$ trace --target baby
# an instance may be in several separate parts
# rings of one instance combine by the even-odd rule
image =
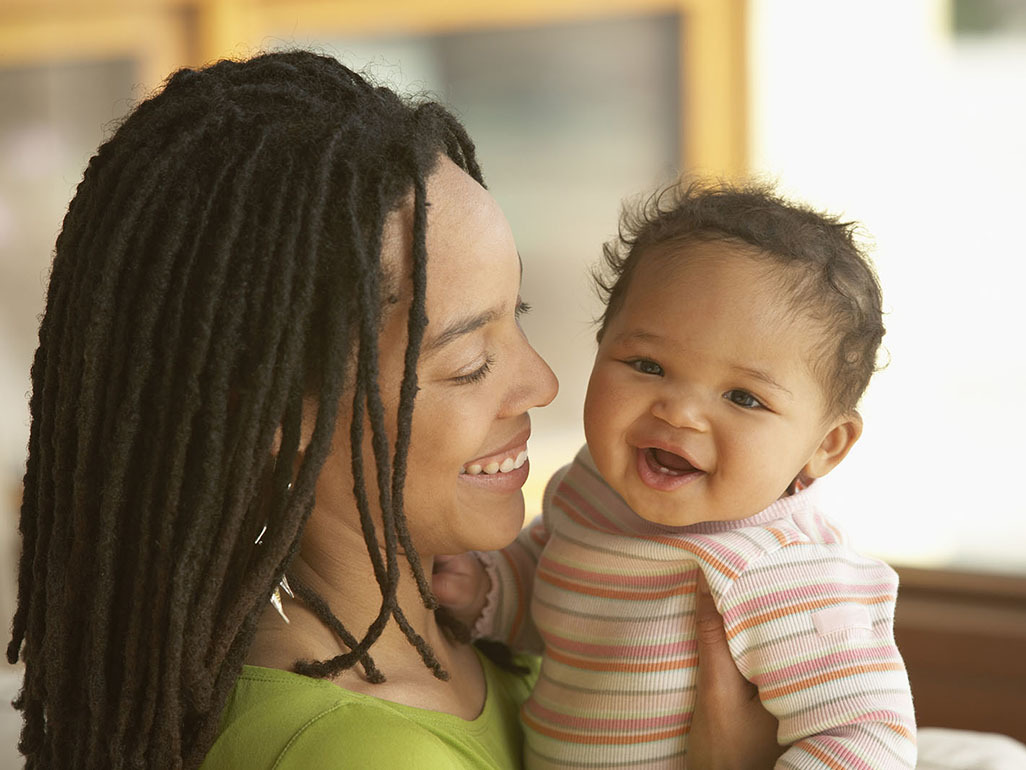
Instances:
[[[696,664],[694,608],[700,573],[720,610],[736,667],[758,688],[762,704],[779,719],[779,743],[790,746],[776,766],[788,768],[912,768],[915,764],[915,724],[907,676],[892,633],[897,577],[887,565],[854,552],[816,503],[814,482],[840,464],[863,430],[856,406],[870,379],[883,333],[878,279],[852,237],[853,226],[782,200],[765,187],[677,186],[652,199],[643,211],[624,217],[619,241],[605,247],[606,271],[597,278],[606,302],[584,410],[587,446],[550,481],[542,514],[507,550],[480,555],[478,601],[462,609],[477,635],[544,652],[540,678],[522,713],[527,767],[682,767],[694,704]]]

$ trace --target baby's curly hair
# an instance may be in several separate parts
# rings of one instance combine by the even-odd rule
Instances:
[[[781,270],[775,271],[792,312],[815,321],[824,332],[810,350],[812,368],[826,389],[832,414],[846,414],[855,409],[877,367],[877,355],[884,333],[880,284],[871,262],[855,237],[858,225],[781,198],[770,185],[755,182],[739,185],[725,183],[713,184],[681,180],[623,207],[618,236],[603,246],[604,260],[592,274],[606,307],[599,319],[598,340],[602,339],[606,326],[622,307],[634,273],[643,257],[655,249],[678,258],[686,258],[689,244],[712,241],[734,242],[740,254],[767,260]]]

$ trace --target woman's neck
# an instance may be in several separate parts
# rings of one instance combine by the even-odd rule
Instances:
[[[382,684],[371,684],[359,664],[336,675],[331,680],[343,688],[410,705],[456,714],[467,720],[476,716],[484,702],[484,679],[479,663],[471,647],[455,643],[440,629],[433,612],[425,607],[405,556],[400,554],[397,602],[409,624],[427,643],[443,669],[450,673],[450,681],[439,680],[428,668],[411,642],[391,617],[369,651],[375,665],[387,680]],[[287,572],[290,580],[311,590],[326,602],[335,616],[356,639],[361,640],[382,609],[381,588],[376,579],[361,533],[335,526],[330,534],[320,531],[312,517],[299,553]],[[247,664],[292,670],[298,660],[327,660],[350,651],[348,646],[305,604],[282,593],[283,608],[289,620],[287,624],[270,604],[260,618]],[[431,559],[423,563],[426,575],[431,575]],[[330,542],[331,549],[320,546]]]

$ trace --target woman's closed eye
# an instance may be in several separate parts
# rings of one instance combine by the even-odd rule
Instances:
[[[458,385],[464,385],[483,381],[490,371],[494,362],[494,358],[489,354],[480,366],[468,373],[451,377],[450,381]]]
[[[724,398],[738,406],[747,409],[754,409],[765,408],[761,401],[747,391],[739,389],[733,389],[724,393]]]
[[[635,370],[643,374],[658,376],[663,376],[664,371],[660,364],[648,359],[633,359],[625,362]]]

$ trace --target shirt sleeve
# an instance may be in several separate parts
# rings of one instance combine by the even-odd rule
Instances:
[[[491,580],[491,589],[480,619],[473,629],[474,637],[500,640],[518,652],[541,652],[543,644],[531,620],[529,611],[537,562],[549,536],[542,515],[538,517],[523,529],[515,541],[503,550],[478,554]]]
[[[544,645],[531,619],[530,610],[535,572],[540,556],[550,537],[547,521],[555,494],[571,466],[567,465],[556,472],[547,484],[543,499],[543,513],[525,527],[511,545],[500,551],[477,553],[491,579],[491,587],[483,613],[471,632],[474,637],[500,640],[516,651],[541,654]]]
[[[758,687],[762,704],[779,719],[779,743],[792,746],[778,761],[777,768],[879,770],[914,767],[916,759],[914,714],[906,670],[892,634],[898,575],[884,563],[863,557],[841,544],[794,544],[769,553],[748,567],[718,599],[731,651],[741,673]]]

